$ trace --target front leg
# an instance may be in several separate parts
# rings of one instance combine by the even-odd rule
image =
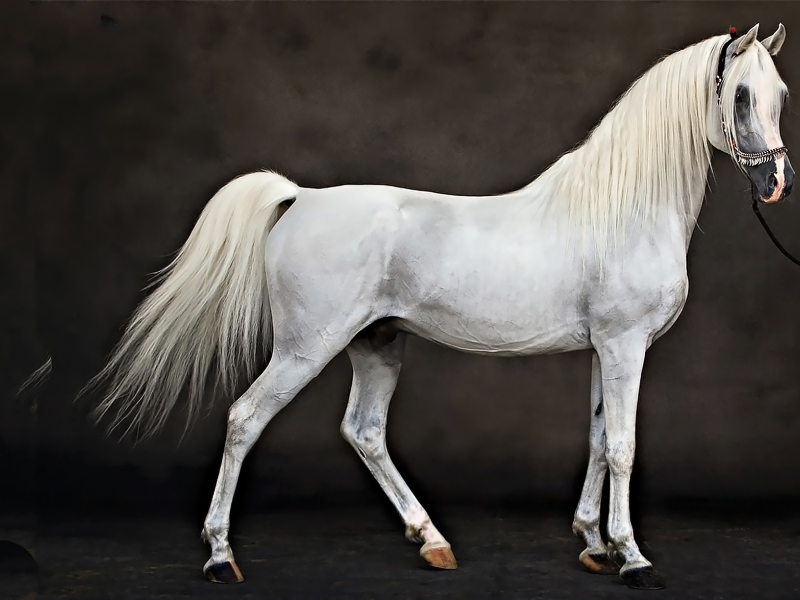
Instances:
[[[605,341],[595,346],[599,357],[602,379],[602,393],[606,435],[605,454],[610,472],[610,506],[608,532],[610,550],[625,561],[619,574],[628,586],[637,589],[661,589],[664,585],[660,576],[649,561],[642,555],[635,540],[630,517],[629,488],[635,451],[635,429],[639,390],[644,357],[650,341],[646,335],[629,334]]]
[[[620,569],[609,555],[607,547],[602,538],[600,530],[600,516],[603,487],[608,466],[605,454],[606,436],[603,409],[602,381],[599,357],[595,351],[592,355],[591,397],[591,416],[589,441],[590,453],[587,471],[579,503],[575,513],[572,529],[575,534],[583,538],[587,547],[580,553],[579,560],[591,573],[606,574],[616,574]]]

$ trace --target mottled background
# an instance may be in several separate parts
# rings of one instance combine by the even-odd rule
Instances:
[[[207,200],[227,179],[256,168],[275,168],[305,186],[376,182],[465,195],[507,192],[528,182],[560,154],[579,142],[631,82],[660,56],[736,25],[742,31],[760,21],[764,38],[783,21],[789,36],[777,63],[791,90],[800,80],[800,3],[780,2],[450,2],[446,3],[232,2],[12,2],[0,8],[0,181],[2,265],[2,357],[4,501],[16,508],[110,507],[125,512],[144,506],[205,512],[216,474],[224,435],[226,399],[221,399],[180,444],[181,414],[160,437],[136,446],[106,438],[86,418],[93,399],[73,404],[74,393],[101,367],[149,279],[181,245]],[[682,319],[648,354],[641,396],[634,492],[637,498],[757,498],[800,495],[800,389],[797,299],[800,294],[800,271],[776,251],[749,210],[747,184],[720,155],[689,256],[691,291]],[[587,458],[590,360],[588,353],[513,359],[473,357],[411,339],[390,418],[389,447],[415,493],[433,510],[447,502],[576,501]],[[341,355],[271,424],[247,461],[236,506],[305,501],[389,503],[338,431],[351,378],[347,358]],[[800,252],[800,209],[795,199],[764,211],[780,238]],[[53,357],[53,377],[38,392],[16,400],[11,391],[49,355]],[[782,122],[784,141],[793,148],[800,132],[800,114],[791,104]]]

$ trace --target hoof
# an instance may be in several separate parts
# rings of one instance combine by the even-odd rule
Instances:
[[[579,560],[589,572],[596,574],[610,575],[619,573],[619,566],[609,558],[607,554],[597,553],[589,553],[586,549],[579,555]]]
[[[240,583],[244,581],[242,574],[235,562],[231,561],[212,565],[204,570],[206,576],[208,580],[214,583]]]
[[[445,543],[431,544],[427,543],[420,549],[420,554],[430,566],[439,569],[452,570],[457,568],[457,563],[449,545]]]
[[[659,573],[651,566],[645,567],[633,568],[620,573],[620,576],[627,586],[633,589],[648,590],[655,590],[665,588],[665,584]]]

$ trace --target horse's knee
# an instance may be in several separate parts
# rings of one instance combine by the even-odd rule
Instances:
[[[606,443],[605,436],[603,436],[599,439],[590,438],[590,459],[595,461],[603,465],[607,464],[606,453]]]
[[[635,445],[632,443],[621,443],[619,444],[607,444],[604,449],[605,459],[612,474],[618,476],[629,476],[631,472],[635,453]]]

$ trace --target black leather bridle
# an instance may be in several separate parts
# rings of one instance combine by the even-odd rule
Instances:
[[[716,94],[719,107],[720,116],[723,133],[729,145],[734,161],[741,171],[745,172],[744,166],[754,166],[782,156],[788,153],[788,149],[784,146],[777,148],[756,153],[744,153],[737,148],[732,134],[725,121],[722,106],[721,94],[727,49],[731,43],[739,37],[734,27],[730,27],[730,39],[725,42],[720,52],[716,80]],[[758,204],[757,194],[753,193],[752,209],[771,240],[780,252],[796,265],[800,266],[800,261],[790,254],[780,243],[772,232],[760,211]]]
[[[721,93],[723,82],[723,76],[726,60],[726,53],[729,45],[739,37],[734,27],[730,28],[730,39],[725,42],[720,52],[716,80],[716,92],[717,100],[720,111],[720,118],[724,135],[737,165],[741,170],[745,166],[755,166],[780,157],[788,153],[788,149],[784,146],[755,153],[748,153],[740,151],[735,143],[732,132],[725,121],[722,105]]]

